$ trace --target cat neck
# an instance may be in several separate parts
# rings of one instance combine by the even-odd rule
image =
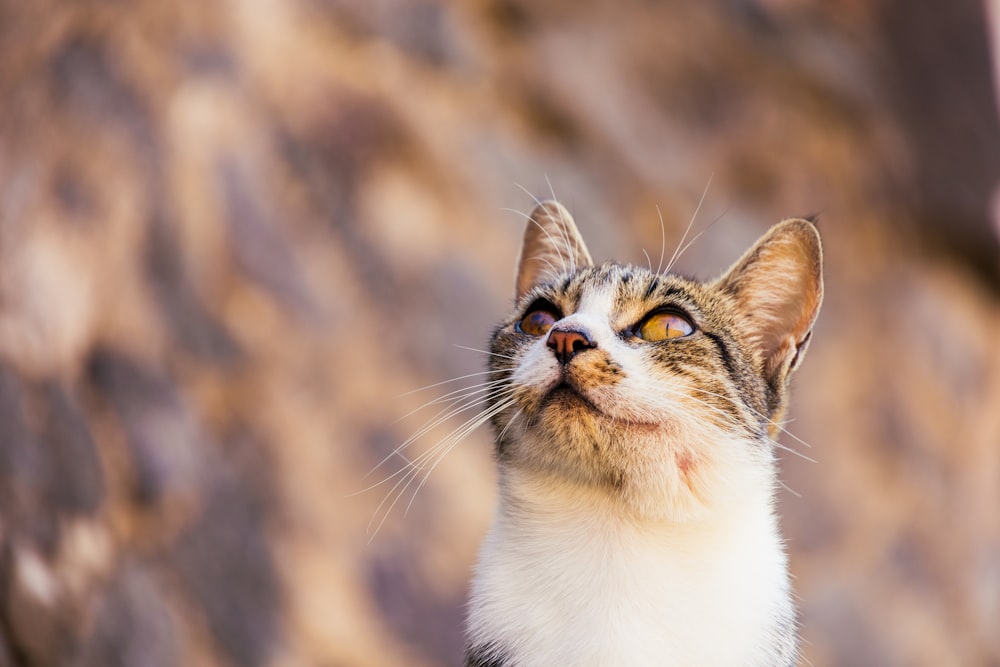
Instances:
[[[493,530],[504,538],[498,542],[498,556],[520,558],[530,554],[538,560],[573,558],[607,558],[612,566],[615,559],[641,559],[644,553],[651,553],[666,569],[674,558],[689,558],[699,562],[725,562],[730,551],[737,557],[748,549],[770,551],[781,546],[773,504],[773,470],[757,470],[755,475],[744,465],[740,475],[721,475],[729,489],[712,492],[710,502],[693,516],[688,511],[682,519],[672,518],[668,512],[660,515],[642,516],[635,514],[635,503],[621,500],[619,490],[600,486],[587,486],[557,479],[550,474],[502,466],[499,480],[500,498]]]
[[[564,484],[523,470],[501,470],[501,501],[493,527],[483,546],[470,608],[470,640],[475,644],[499,647],[508,659],[500,665],[603,664],[640,665],[685,664],[792,664],[794,653],[793,615],[784,553],[778,533],[769,488],[753,487],[743,499],[684,522],[626,516],[624,508],[605,491]]]

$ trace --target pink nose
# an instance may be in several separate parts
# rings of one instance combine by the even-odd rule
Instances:
[[[584,330],[566,330],[552,329],[549,334],[547,344],[561,364],[566,365],[577,354],[585,350],[598,347]]]

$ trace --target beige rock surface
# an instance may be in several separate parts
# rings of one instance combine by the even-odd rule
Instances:
[[[1000,665],[1000,273],[994,190],[1000,180],[1000,143],[982,6],[972,2],[717,0],[702,3],[379,0],[260,0],[254,3],[42,2],[0,4],[0,665],[443,665],[459,663],[465,585],[494,503],[490,434],[481,429],[460,442],[390,508],[392,483],[357,493],[403,468],[398,457],[365,474],[442,409],[430,401],[476,378],[413,392],[417,388],[480,371],[491,326],[508,307],[523,216],[536,197],[558,196],[573,211],[595,255],[640,263],[672,253],[691,217],[700,236],[677,265],[705,278],[723,269],[761,231],[780,218],[819,212],[827,252],[827,299],[793,398],[787,445],[815,462],[784,452],[781,506],[802,613],[805,665]],[[463,422],[464,412],[434,427],[407,451],[424,454]]]

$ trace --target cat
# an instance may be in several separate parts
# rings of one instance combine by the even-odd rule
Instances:
[[[611,262],[596,266],[569,212],[557,202],[539,203],[526,227],[516,275],[516,308],[493,333],[490,351],[488,408],[496,433],[499,499],[493,523],[482,545],[471,588],[466,631],[466,667],[793,665],[797,659],[797,627],[786,559],[774,509],[776,435],[788,398],[789,379],[804,357],[823,296],[821,240],[813,222],[796,218],[776,224],[721,277],[708,283]]]

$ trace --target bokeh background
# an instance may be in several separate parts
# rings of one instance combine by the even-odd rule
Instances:
[[[462,440],[388,512],[400,457],[368,472],[442,408],[431,401],[476,379],[412,390],[482,370],[488,333],[512,300],[514,260],[531,198],[557,196],[573,211],[595,257],[643,263],[672,253],[689,221],[702,235],[677,264],[687,274],[715,276],[774,221],[818,212],[826,249],[826,299],[808,357],[796,379],[789,431],[784,443],[813,461],[783,451],[781,508],[800,605],[805,657],[811,665],[1000,665],[1000,142],[989,33],[1000,13],[972,0],[439,1],[431,0],[267,0],[216,2],[3,0],[0,4],[0,665],[161,666],[378,666],[459,664],[466,583],[494,503],[490,434],[483,428]],[[468,412],[435,426],[407,450],[418,457],[461,425]]]

